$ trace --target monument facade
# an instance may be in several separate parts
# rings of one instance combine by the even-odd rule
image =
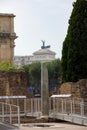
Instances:
[[[55,52],[50,50],[49,47],[50,49],[50,45],[46,46],[45,45],[45,41],[41,41],[43,42],[43,46],[42,44],[41,49],[38,50],[33,53],[33,55],[29,56],[16,56],[14,57],[14,61],[15,65],[20,66],[31,64],[35,62],[42,62],[40,63],[52,61],[56,59],[55,57],[56,53]]]

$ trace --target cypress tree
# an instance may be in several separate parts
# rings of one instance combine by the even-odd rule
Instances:
[[[73,8],[69,22],[69,24],[67,34],[65,39],[63,43],[62,54],[62,78],[63,82],[72,81],[78,81],[78,80],[83,78],[87,78],[87,0],[77,0],[75,3],[74,1]]]

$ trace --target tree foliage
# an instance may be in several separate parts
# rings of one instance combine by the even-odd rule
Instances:
[[[41,86],[41,63],[39,62],[35,62],[37,63],[33,63],[29,65],[25,66],[23,66],[24,70],[29,73],[29,79],[30,85],[35,87],[35,86],[39,87],[37,86]],[[45,63],[48,69],[49,81],[54,80],[57,82],[59,77],[61,77],[61,63],[60,59],[57,59],[51,62],[47,62]]]
[[[74,2],[73,8],[69,22],[69,25],[66,37],[63,43],[62,56],[62,78],[63,82],[70,81],[77,81],[82,78],[87,78],[87,0],[76,0],[78,1]]]
[[[29,69],[29,72],[31,83],[35,85],[36,83],[38,85],[40,83],[41,77],[41,66],[40,62],[35,62],[37,63],[32,63]]]
[[[0,71],[25,71],[24,67],[20,67],[20,68],[11,63],[12,62],[7,61],[4,61],[0,62]]]
[[[57,59],[51,62],[46,63],[48,70],[49,76],[50,78],[54,78],[58,79],[59,76],[61,76],[61,63],[60,59]]]
[[[61,81],[61,63],[60,59],[57,59],[51,62],[46,63],[48,70],[49,84],[49,88],[50,90],[54,90],[55,88],[58,89],[60,85]]]
[[[12,71],[17,69],[13,64],[7,61],[8,62],[4,61],[2,62],[0,62],[0,70],[3,71]]]

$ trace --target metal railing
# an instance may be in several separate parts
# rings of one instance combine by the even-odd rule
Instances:
[[[49,111],[50,113],[54,112],[56,113],[69,114],[67,115],[72,114],[82,116],[87,116],[87,103],[82,101],[75,100],[73,99],[74,100],[59,98],[50,98],[49,102],[50,102],[49,108],[50,106]]]
[[[1,122],[5,122],[11,124],[17,124],[15,125],[20,126],[20,116],[26,115],[27,116],[40,116],[42,115],[41,104],[41,98],[30,98],[32,99],[26,98],[22,99],[16,98],[18,99],[7,99],[2,101],[5,101],[6,103],[1,102],[0,105],[0,120]],[[65,115],[69,116],[67,115],[72,116],[77,116],[83,119],[84,117],[87,121],[87,102],[83,102],[85,101],[83,99],[79,100],[81,99],[76,100],[76,99],[60,98],[49,98],[49,115],[52,114],[57,115],[58,113],[63,115],[67,114]],[[12,103],[16,105],[11,105],[9,104],[13,104]]]
[[[2,102],[9,104],[13,104],[20,107],[20,115],[26,115],[30,113],[31,113],[32,117],[33,115],[33,113],[36,113],[34,112],[39,113],[40,116],[41,110],[41,98],[15,98],[13,99],[9,98],[11,99],[8,98],[6,99],[1,99],[1,103]]]
[[[4,123],[5,124],[12,125],[18,128],[20,128],[20,110],[19,106],[14,105],[2,102],[0,102],[0,122]]]
[[[84,102],[83,99],[74,99],[74,98],[70,100],[71,99],[63,98],[49,98],[49,113],[55,112],[69,114],[79,114],[77,115],[87,116],[87,102]],[[7,107],[7,105],[8,105],[10,111],[11,108],[13,113],[13,108],[14,107],[10,107],[13,106],[18,109],[19,109],[18,106],[20,107],[20,114],[23,115],[28,115],[26,114],[31,113],[32,117],[34,112],[39,113],[40,116],[41,112],[41,98],[26,98],[22,99],[19,98],[15,99],[3,99],[1,103],[4,104],[8,104],[5,106]],[[9,104],[15,104],[10,106]],[[16,114],[17,112],[18,111],[14,111]],[[0,107],[1,106],[3,105],[0,105]],[[6,109],[5,107],[4,109]],[[2,102],[5,102],[3,103]],[[6,111],[5,112],[6,114]]]
[[[36,116],[41,116],[42,115],[41,108],[41,98],[33,98],[29,99],[26,99],[26,107],[25,111],[26,109],[26,114],[28,113],[32,113],[31,114],[33,117],[36,113]]]

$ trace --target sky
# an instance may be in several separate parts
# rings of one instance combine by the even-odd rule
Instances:
[[[72,3],[76,0],[0,0],[0,13],[12,13],[16,15],[15,19],[14,20],[14,30],[16,34],[18,37],[15,41],[15,55],[18,56],[25,56],[32,55],[33,53],[41,48],[42,44],[41,40],[45,40],[45,44],[51,46],[50,50],[56,52],[56,58],[61,58],[62,54],[62,48],[63,42],[66,36],[68,27],[68,22],[73,8]]]

